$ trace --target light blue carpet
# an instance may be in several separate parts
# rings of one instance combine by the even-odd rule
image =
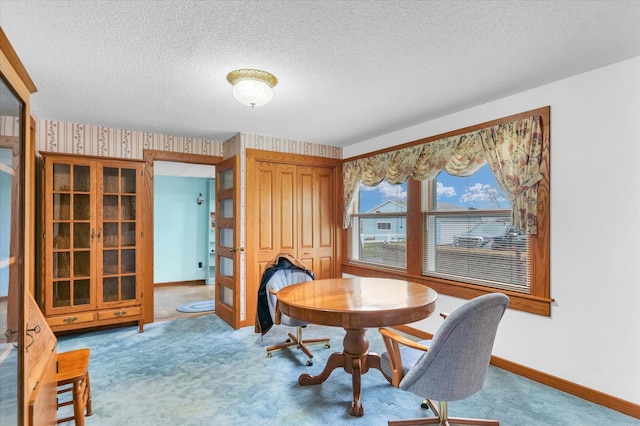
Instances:
[[[391,387],[376,369],[362,376],[364,417],[351,417],[348,412],[352,396],[351,376],[337,368],[325,383],[316,386],[300,387],[296,380],[302,372],[318,374],[331,353],[342,349],[343,329],[310,325],[303,333],[307,338],[330,336],[332,347],[313,346],[314,366],[305,367],[306,357],[299,351],[281,351],[266,359],[266,346],[282,341],[291,329],[276,326],[263,338],[249,327],[235,331],[214,314],[192,318],[149,324],[142,334],[132,327],[60,337],[59,352],[88,346],[91,350],[90,369],[94,414],[86,419],[86,426],[157,425],[169,426],[208,425],[386,425],[388,420],[423,416],[427,412],[420,407],[421,397]],[[483,390],[466,400],[450,403],[449,410],[451,416],[476,417],[498,419],[502,425],[577,425],[639,425],[638,420],[492,367]],[[371,351],[381,353],[384,347],[377,330],[368,330]]]

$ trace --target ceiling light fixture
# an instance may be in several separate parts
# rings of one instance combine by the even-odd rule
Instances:
[[[273,94],[272,88],[278,83],[277,78],[273,75],[265,71],[254,69],[240,69],[229,72],[226,77],[229,83],[233,85],[233,95],[240,103],[253,107],[263,105],[271,101]]]

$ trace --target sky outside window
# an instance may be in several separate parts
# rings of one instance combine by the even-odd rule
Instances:
[[[511,209],[511,203],[495,179],[488,165],[486,164],[472,176],[464,177],[452,176],[443,171],[437,176],[437,201],[439,209],[473,209],[478,210]],[[367,212],[386,201],[390,200],[406,204],[407,198],[407,183],[393,185],[384,180],[375,187],[369,187],[360,183],[360,213]]]

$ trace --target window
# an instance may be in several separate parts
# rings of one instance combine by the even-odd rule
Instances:
[[[528,236],[517,231],[511,224],[511,203],[491,172],[486,163],[476,173],[466,177],[455,177],[442,170],[435,179],[421,182],[421,199],[426,201],[422,210],[423,225],[422,275],[457,280],[462,282],[526,293],[530,292]]]
[[[360,183],[352,216],[352,233],[357,234],[352,240],[351,258],[357,261],[397,268],[406,268],[406,212],[407,182],[397,185],[393,185],[384,181],[375,187],[368,187]]]
[[[344,273],[365,276],[379,276],[423,282],[440,293],[468,299],[491,291],[503,291],[511,297],[511,308],[546,316],[551,316],[549,236],[550,226],[549,129],[550,107],[537,109],[409,143],[402,146],[347,160],[343,166],[345,220]],[[516,206],[512,205],[501,187],[515,184],[517,188],[509,187]],[[535,187],[522,182],[534,181]],[[514,153],[515,157],[499,157]],[[501,166],[512,167],[508,172]],[[518,220],[512,224],[514,213]],[[417,172],[419,181],[412,178]]]

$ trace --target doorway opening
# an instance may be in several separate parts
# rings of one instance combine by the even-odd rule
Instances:
[[[209,310],[198,312],[179,312],[176,308],[189,303],[199,304],[206,300],[214,301],[215,295],[215,270],[215,255],[211,255],[211,247],[215,248],[215,230],[211,226],[211,213],[215,211],[215,166],[222,158],[202,155],[145,150],[144,156],[147,163],[147,186],[149,194],[149,212],[144,216],[150,219],[144,226],[147,235],[151,235],[147,256],[150,260],[144,287],[144,302],[145,323],[214,313]],[[210,240],[213,236],[213,246]]]
[[[215,189],[214,181],[215,166],[177,162],[155,161],[154,166],[154,306],[154,321],[181,318],[195,313],[209,314],[213,312],[203,301],[213,301],[215,294]]]

